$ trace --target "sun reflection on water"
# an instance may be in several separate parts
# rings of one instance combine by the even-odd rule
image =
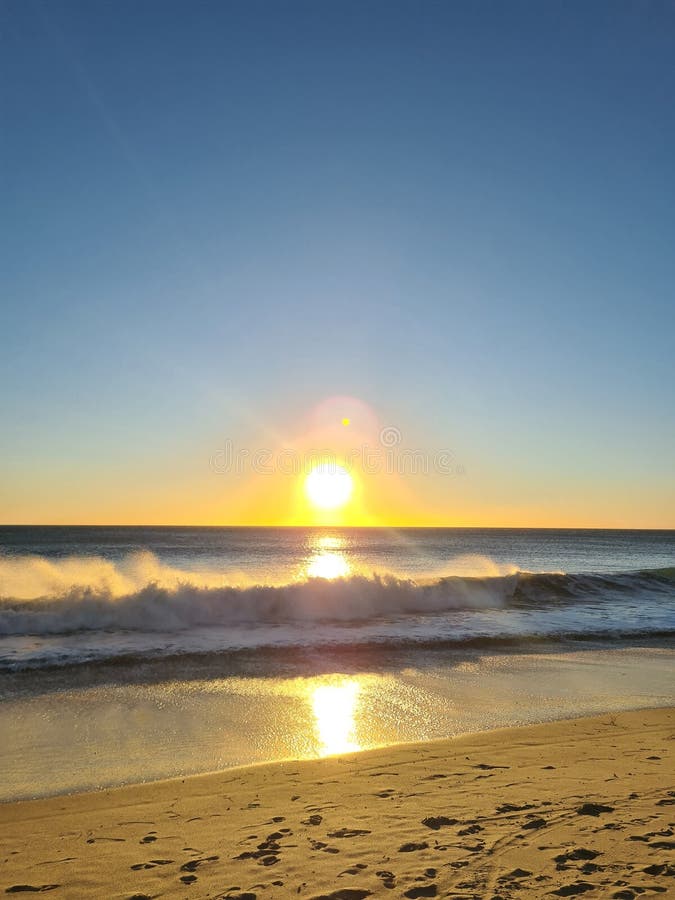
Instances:
[[[332,534],[326,535],[317,535],[313,536],[310,542],[311,546],[314,551],[339,551],[345,548],[346,542],[343,536]]]
[[[320,756],[325,756],[361,750],[355,734],[356,724],[355,719],[361,687],[357,679],[349,678],[317,685],[311,689],[310,696],[319,746],[318,752]]]
[[[307,554],[301,570],[303,577],[328,579],[329,580],[349,576],[352,572],[352,565],[350,564],[348,542],[343,535],[335,533],[315,534],[310,535],[306,545]]]
[[[314,555],[310,560],[305,571],[309,577],[331,579],[347,576],[350,572],[350,566],[345,557],[340,552],[321,552]]]

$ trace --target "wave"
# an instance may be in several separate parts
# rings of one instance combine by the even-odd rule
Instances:
[[[675,568],[658,568],[620,573],[569,574],[561,573],[518,573],[519,580],[517,593],[521,603],[535,602],[539,599],[566,601],[584,600],[606,597],[607,599],[633,595],[639,595],[641,591],[655,592],[666,598],[675,598]]]
[[[177,631],[193,627],[323,621],[359,622],[386,616],[447,611],[453,609],[499,608],[505,606],[515,591],[517,575],[482,579],[451,577],[426,586],[390,575],[356,576],[332,580],[317,578],[281,586],[223,587],[211,588],[182,583],[171,589],[152,583],[129,595],[116,597],[104,589],[73,588],[60,596],[17,601],[10,598],[0,598],[0,635],[19,634],[53,634],[93,630]]]
[[[254,645],[229,645],[199,647],[170,645],[143,647],[106,646],[52,647],[45,645],[32,652],[12,657],[0,655],[0,672],[8,674],[35,671],[63,671],[85,667],[128,669],[131,676],[138,677],[138,667],[163,667],[167,677],[176,677],[175,663],[197,675],[215,674],[220,678],[228,672],[242,674],[248,672],[258,675],[275,671],[274,666],[317,669],[356,664],[372,665],[378,657],[391,663],[397,652],[491,651],[495,652],[535,650],[554,647],[569,649],[590,644],[602,647],[633,644],[671,646],[675,635],[675,627],[636,628],[632,627],[616,627],[589,631],[545,629],[534,633],[441,636],[436,638],[412,635],[380,636],[365,639],[324,634],[299,640],[268,642],[264,640]]]
[[[478,577],[448,576],[425,582],[388,574],[356,575],[332,579],[312,578],[281,585],[212,585],[215,576],[160,569],[145,557],[126,562],[126,568],[103,561],[64,561],[56,571],[60,579],[50,593],[29,597],[13,596],[7,591],[7,559],[0,568],[0,636],[23,635],[58,635],[97,631],[153,632],[170,633],[203,627],[254,626],[331,622],[356,624],[400,617],[466,611],[532,609],[578,603],[607,605],[624,599],[672,600],[675,595],[675,569],[657,569],[625,573],[598,574],[524,573]],[[44,585],[46,561],[33,557],[31,572],[38,586]],[[98,576],[89,583],[90,568]],[[100,563],[108,567],[101,578]]]

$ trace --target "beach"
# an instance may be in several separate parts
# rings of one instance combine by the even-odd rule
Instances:
[[[44,893],[69,898],[286,897],[356,900],[372,896],[494,898],[590,895],[624,900],[645,892],[665,894],[672,882],[675,720],[672,677],[675,648],[673,533],[460,530],[81,528],[0,528],[0,736],[0,894]]]
[[[667,895],[673,888],[675,838],[673,829],[675,709],[626,712],[487,732],[447,740],[401,745],[322,759],[263,764],[204,775],[88,793],[0,805],[0,840],[3,864],[1,889],[8,894],[39,891],[58,897],[136,898],[147,897],[329,897],[352,900],[373,896],[492,898],[568,896],[631,898],[643,893]]]

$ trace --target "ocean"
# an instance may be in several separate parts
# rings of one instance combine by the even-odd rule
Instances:
[[[675,531],[479,529],[240,528],[2,526],[0,538],[0,799],[43,795],[210,770],[259,760],[322,755],[404,740],[439,737],[487,727],[673,702],[675,631]]]
[[[189,654],[222,654],[272,647],[419,643],[476,644],[570,638],[611,638],[669,634],[675,631],[675,531],[575,531],[466,529],[409,529],[0,527],[0,670],[72,665],[118,658],[143,659]]]

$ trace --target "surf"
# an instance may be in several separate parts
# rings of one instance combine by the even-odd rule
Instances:
[[[449,575],[424,580],[391,573],[354,574],[332,579],[307,577],[280,584],[236,583],[235,577],[213,572],[187,572],[161,565],[151,554],[136,554],[117,563],[98,558],[61,560],[56,562],[38,557],[5,559],[0,562],[0,635],[54,635],[93,631],[177,632],[204,627],[256,626],[329,622],[361,624],[385,619],[447,614],[457,611],[534,609],[584,603],[609,606],[613,601],[670,600],[675,596],[675,569],[657,569],[623,573],[574,574],[516,572],[504,575],[471,576]]]

